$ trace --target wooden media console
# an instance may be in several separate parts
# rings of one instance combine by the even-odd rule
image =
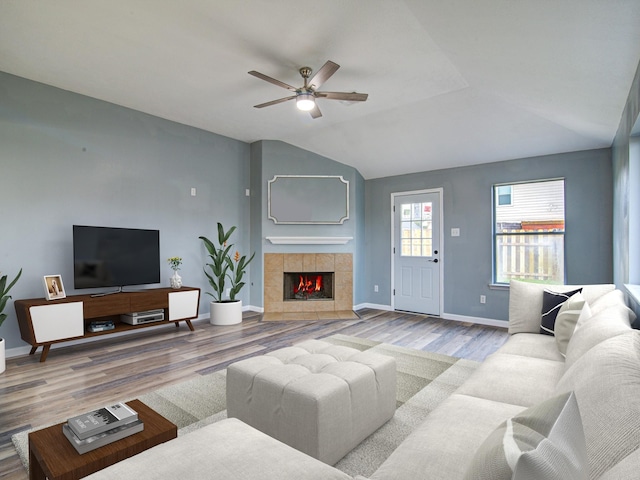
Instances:
[[[190,320],[197,318],[200,298],[200,288],[183,287],[179,289],[161,288],[128,292],[121,292],[102,296],[76,295],[57,300],[48,301],[44,298],[16,300],[14,303],[22,339],[32,346],[30,354],[34,354],[39,346],[43,346],[40,361],[45,362],[52,344],[62,342],[110,334],[164,324],[173,323],[178,327],[180,322],[185,322],[191,331],[195,330]],[[164,320],[134,325],[121,322],[120,315],[160,309],[164,310]],[[90,323],[99,320],[113,320],[115,329],[97,332],[90,332],[87,328]]]

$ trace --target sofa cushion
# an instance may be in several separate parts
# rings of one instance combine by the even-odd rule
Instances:
[[[451,480],[463,478],[473,454],[493,430],[507,419],[523,411],[522,407],[454,393],[429,414],[424,422],[415,429],[371,476],[370,480]]]
[[[566,353],[566,368],[569,368],[579,358],[596,345],[606,339],[629,332],[631,328],[631,323],[635,317],[630,309],[625,304],[617,304],[607,308],[592,316],[585,321],[579,321],[573,334],[568,343]]]
[[[556,318],[554,329],[554,334],[558,350],[563,356],[566,355],[566,351],[568,343],[575,330],[576,325],[579,319],[584,313],[585,317],[590,317],[591,315],[589,306],[581,293],[576,293],[563,304]]]
[[[528,479],[563,480],[586,480],[588,476],[588,463],[586,455],[586,445],[576,398],[572,391],[544,401],[507,420],[491,433],[475,454],[464,480],[511,480]]]
[[[543,401],[551,396],[558,381],[564,372],[564,362],[500,353],[496,353],[491,355],[485,360],[465,383],[458,388],[457,393],[468,395],[525,407],[529,407]]]
[[[570,391],[575,391],[585,434],[591,478],[598,478],[638,448],[638,440],[640,433],[640,331],[630,329],[628,332],[605,340],[595,346],[578,359],[566,372],[558,383],[556,390],[557,394]]]
[[[548,289],[544,289],[543,294],[543,303],[541,311],[541,315],[540,334],[554,335],[555,322],[558,314],[563,305],[574,295],[582,291],[582,288],[566,292],[558,292]]]
[[[214,478],[218,480],[278,480],[287,479],[340,480],[351,480],[350,476],[292,448],[235,419],[227,419],[209,425],[152,448],[86,477],[92,480],[198,479]]]
[[[550,288],[557,292],[564,292],[574,290],[581,285],[545,285],[511,280],[509,288],[509,334],[522,333],[538,333],[540,326],[540,313],[542,309],[542,305],[543,289]],[[584,285],[582,292],[585,300],[591,304],[597,299],[607,293],[615,289],[615,285],[611,284],[596,284],[592,285]]]
[[[538,333],[519,333],[510,336],[505,344],[500,347],[497,352],[502,353],[549,360],[553,360],[559,362],[564,362],[564,358],[560,353],[557,347],[555,338],[547,335],[541,335]]]

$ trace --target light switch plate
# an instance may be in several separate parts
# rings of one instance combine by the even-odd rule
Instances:
[[[451,228],[451,236],[454,237],[459,237],[460,235],[460,228]]]

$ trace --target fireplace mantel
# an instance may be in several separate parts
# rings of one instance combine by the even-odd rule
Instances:
[[[273,244],[285,245],[336,245],[348,243],[354,237],[331,237],[309,236],[269,236],[264,237]]]

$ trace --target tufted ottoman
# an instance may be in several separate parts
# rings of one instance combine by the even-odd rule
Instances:
[[[393,416],[396,408],[396,363],[394,358],[316,340],[309,340],[295,345],[231,364],[227,370],[227,413],[229,417],[235,417],[278,440],[331,465],[335,463]]]

